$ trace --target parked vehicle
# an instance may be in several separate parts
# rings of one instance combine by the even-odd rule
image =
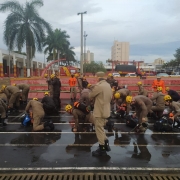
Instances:
[[[112,73],[113,77],[121,77],[119,73]]]
[[[169,77],[171,76],[166,73],[159,73],[155,76],[160,77],[158,76],[163,77]]]
[[[124,76],[126,77],[137,77],[136,73],[129,73]]]

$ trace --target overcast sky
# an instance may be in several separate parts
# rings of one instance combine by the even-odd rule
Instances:
[[[117,40],[121,42],[130,42],[130,60],[143,60],[146,62],[152,62],[157,58],[161,58],[168,61],[174,58],[173,54],[175,53],[176,49],[180,47],[180,0],[44,0],[44,5],[39,10],[39,15],[52,25],[53,29],[58,28],[62,30],[66,30],[70,37],[71,46],[75,47],[76,58],[80,58],[80,37],[81,29],[80,25],[81,19],[76,13],[81,12],[88,11],[83,17],[83,30],[88,34],[86,42],[86,49],[94,53],[94,57],[95,61],[104,61],[111,57],[111,50],[114,40]],[[3,25],[8,13],[0,13],[0,39],[0,48],[3,49],[8,49],[3,42]],[[36,54],[36,59],[40,61],[44,61],[44,55],[39,53]],[[26,2],[26,0],[19,0],[20,4]],[[4,0],[0,0],[0,4],[4,2]]]

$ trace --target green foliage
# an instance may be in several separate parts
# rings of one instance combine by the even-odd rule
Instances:
[[[90,64],[85,63],[83,66],[83,71],[85,72],[89,72],[94,74],[99,71],[107,72],[106,71],[106,69],[104,67],[102,62],[98,62],[100,63],[92,61]]]
[[[48,32],[52,32],[50,24],[40,17],[37,9],[42,6],[43,6],[43,1],[41,0],[33,0],[29,2],[27,2],[23,5],[22,5],[17,1],[5,1],[4,3],[0,4],[0,12],[3,12],[10,11],[10,13],[7,17],[5,21],[4,38],[5,43],[9,49],[10,50],[14,50],[12,49],[17,48],[20,53],[22,49],[25,45],[26,46],[26,50],[27,58],[28,60],[32,59],[35,55],[36,50],[40,52],[42,51],[42,44],[45,38],[45,33]]]

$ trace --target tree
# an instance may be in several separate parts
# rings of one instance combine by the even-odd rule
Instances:
[[[8,46],[9,50],[14,50],[12,49],[17,48],[20,53],[25,44],[26,49],[27,59],[27,67],[28,71],[27,72],[27,76],[30,76],[30,68],[32,57],[36,56],[35,55],[36,50],[40,52],[42,52],[42,46],[45,36],[46,32],[50,33],[52,31],[51,28],[50,24],[40,17],[38,13],[37,8],[43,6],[43,1],[41,0],[33,0],[30,2],[26,2],[24,6],[18,3],[20,2],[14,1],[7,1],[2,4],[0,4],[0,12],[3,12],[10,11],[10,13],[7,17],[5,21],[4,38],[5,44]]]
[[[60,54],[63,54],[64,49],[62,48],[66,45],[70,44],[68,40],[69,37],[70,39],[70,37],[67,33],[66,31],[61,31],[61,29],[56,29],[48,35],[45,40],[43,46],[46,47],[44,51],[44,53],[50,52],[49,53],[50,56],[53,52],[53,59],[50,59],[48,56],[48,60],[53,60],[58,59],[60,58]]]
[[[83,71],[85,72],[89,72],[94,74],[94,76],[96,72],[101,71],[106,72],[106,69],[104,67],[102,62],[100,62],[98,63],[93,61],[89,64],[85,63],[83,66]]]

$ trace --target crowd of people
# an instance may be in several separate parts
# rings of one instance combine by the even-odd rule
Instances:
[[[138,82],[137,85],[139,90],[137,96],[132,96],[132,93],[127,86],[119,87],[117,79],[116,81],[110,72],[106,80],[104,72],[96,72],[97,79],[97,83],[93,85],[89,83],[84,76],[82,77],[78,74],[72,74],[68,81],[70,89],[70,103],[65,106],[65,111],[73,116],[75,122],[72,131],[75,132],[81,131],[80,126],[80,122],[86,123],[88,122],[93,124],[99,144],[98,150],[92,152],[92,156],[100,156],[105,155],[107,151],[110,151],[109,142],[104,129],[106,127],[112,131],[114,124],[109,118],[116,111],[120,110],[123,112],[122,117],[129,115],[130,112],[133,108],[134,112],[132,116],[137,118],[138,120],[137,132],[145,132],[148,126],[148,114],[158,121],[162,116],[165,106],[169,106],[171,115],[169,118],[174,122],[176,122],[178,129],[180,126],[180,122],[178,117],[180,114],[180,95],[175,91],[164,85],[164,81],[159,77],[153,82],[152,87],[154,91],[153,95],[149,97],[148,91],[143,86],[142,82]],[[19,110],[20,103],[26,105],[25,109],[25,113],[31,116],[33,131],[40,131],[47,127],[53,130],[54,126],[53,122],[49,121],[42,122],[46,114],[50,116],[56,114],[58,114],[61,107],[60,95],[61,85],[60,79],[54,74],[49,77],[46,73],[45,76],[48,86],[48,92],[45,92],[41,102],[36,97],[29,101],[28,100],[28,95],[30,87],[29,85],[25,84],[2,85],[0,92],[0,103],[1,127],[6,126],[6,122],[7,114]],[[80,97],[77,101],[77,92],[80,92]]]

